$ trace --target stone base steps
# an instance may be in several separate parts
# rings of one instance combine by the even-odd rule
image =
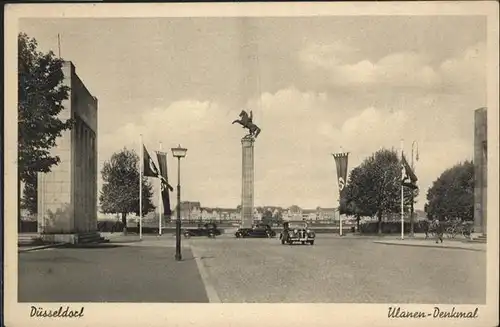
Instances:
[[[27,246],[25,245],[46,244],[59,244],[63,243],[70,244],[89,244],[106,243],[110,240],[101,236],[99,232],[96,231],[92,232],[87,232],[71,234],[49,234],[27,233],[18,233],[18,245]]]
[[[472,239],[471,241],[470,239],[470,242],[477,243],[483,243],[483,244],[487,243],[487,236],[485,235],[481,235],[477,237]]]
[[[38,237],[38,234],[19,234],[18,236],[18,240],[21,241],[27,241],[32,240]]]
[[[99,232],[95,231],[91,232],[86,232],[67,234],[41,234],[40,237],[43,241],[44,244],[57,244],[61,243],[72,244],[79,244],[102,243],[110,241],[102,237]]]
[[[39,234],[35,233],[24,234],[20,233],[18,235],[18,244],[21,245],[32,244],[32,243],[36,242],[37,239],[39,239]]]
[[[100,233],[96,232],[86,232],[88,233],[84,233],[78,234],[77,241],[78,244],[102,243],[106,243],[110,241],[107,239],[101,236]]]

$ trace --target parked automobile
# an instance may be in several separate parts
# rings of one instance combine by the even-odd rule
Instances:
[[[235,233],[236,238],[271,238],[276,236],[276,232],[272,230],[272,229],[269,225],[265,224],[256,224],[249,228],[239,228]]]
[[[291,244],[300,242],[302,244],[309,244],[313,245],[315,241],[315,232],[309,229],[306,222],[285,222],[283,225],[283,230],[280,235],[281,244]]]
[[[194,229],[185,229],[183,234],[186,238],[200,236],[207,236],[210,238],[214,238],[219,235],[221,235],[221,231],[218,229],[216,224],[214,223],[206,223],[204,224],[198,224],[198,228]]]

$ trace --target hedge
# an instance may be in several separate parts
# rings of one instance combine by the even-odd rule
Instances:
[[[391,221],[389,222],[382,222],[382,234],[388,234],[401,233],[401,221]],[[361,223],[359,232],[363,234],[374,234],[378,233],[378,221],[370,222]],[[414,222],[414,233],[425,233],[427,229],[428,223],[426,222]],[[410,223],[406,221],[404,223],[404,233],[410,233]],[[441,222],[444,229],[445,229],[453,224],[452,222]]]
[[[21,220],[21,223],[18,232],[25,233],[34,233],[38,232],[38,222],[35,220]]]
[[[121,232],[123,229],[123,224],[121,221],[111,220],[106,220],[104,221],[98,221],[97,228],[98,232]]]

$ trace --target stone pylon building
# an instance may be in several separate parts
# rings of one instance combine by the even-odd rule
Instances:
[[[474,172],[475,178],[474,201],[474,231],[483,235],[486,236],[487,232],[487,108],[481,108],[476,110],[475,109],[474,123],[475,121],[474,140]]]
[[[97,115],[98,101],[88,90],[76,73],[75,66],[69,61],[63,63],[64,82],[70,89],[68,99],[63,102],[64,108],[59,116],[61,120],[74,119],[76,125],[70,130],[64,131],[56,141],[56,146],[51,150],[52,154],[59,156],[60,162],[57,166],[53,166],[51,172],[38,174],[38,232],[45,238],[49,240],[72,242],[77,242],[79,237],[90,232],[97,233],[97,176],[98,172],[97,149],[97,130],[98,120]]]

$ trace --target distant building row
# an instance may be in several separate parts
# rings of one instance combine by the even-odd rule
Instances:
[[[276,218],[280,217],[284,220],[300,220],[304,219],[309,220],[328,221],[339,220],[338,208],[322,208],[318,207],[315,209],[303,209],[295,205],[285,209],[278,207],[268,206],[254,208],[254,220],[262,220],[266,212],[271,212],[272,217]],[[192,202],[186,201],[181,203],[181,220],[241,220],[240,208],[216,208],[202,207],[200,202]],[[112,214],[103,214],[99,214],[100,219],[112,218],[111,219],[118,217]],[[155,217],[156,213],[151,212],[144,218]],[[175,207],[171,215],[174,220],[177,216]]]
[[[277,218],[281,216],[282,220],[289,221],[305,220],[312,221],[339,221],[339,215],[338,208],[324,208],[318,207],[315,209],[303,209],[295,205],[288,208],[284,208],[272,206],[258,207],[254,208],[254,220],[262,220],[264,214],[268,211],[272,212],[272,217]],[[240,212],[240,208],[216,208],[202,207],[200,202],[192,202],[186,201],[181,203],[181,220],[197,221],[224,220],[236,221],[241,219]],[[383,221],[400,220],[400,213],[384,214]],[[415,220],[425,219],[426,215],[424,211],[420,210],[415,210]],[[99,213],[99,219],[115,219],[120,217],[114,214],[105,214]],[[151,212],[144,216],[144,219],[155,219],[157,212]],[[175,208],[171,217],[175,220],[177,216]],[[130,215],[128,219],[136,219],[135,215]],[[363,221],[367,219],[369,217],[363,217]]]
[[[280,217],[284,220],[300,220],[304,219],[309,220],[338,220],[338,208],[329,208],[303,209],[295,205],[285,209],[278,207],[267,206],[254,208],[254,219],[261,220],[267,211],[274,217]],[[200,202],[181,202],[181,220],[208,220],[212,219],[219,220],[240,220],[240,208],[212,208],[202,207]],[[176,209],[171,216],[173,217],[177,217]]]

